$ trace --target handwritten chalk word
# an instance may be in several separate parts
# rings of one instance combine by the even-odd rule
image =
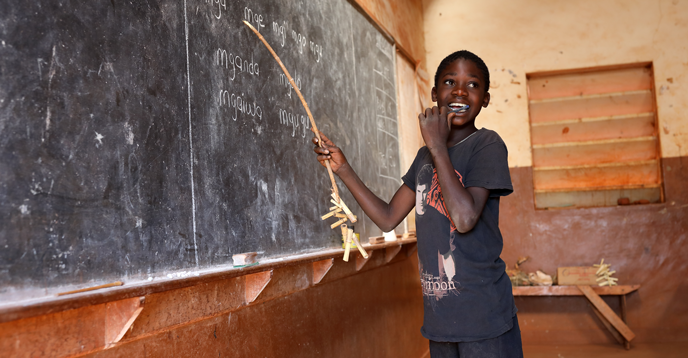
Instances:
[[[287,95],[290,99],[291,97],[291,93],[293,88],[291,84],[285,74],[281,73],[279,76],[279,84],[287,88],[288,90]],[[301,89],[301,80],[299,76],[295,76],[297,77],[293,79],[296,85],[299,90]]]
[[[380,52],[382,52],[386,57],[391,58],[391,47],[389,43],[382,35],[378,34],[376,37],[376,46]]]
[[[238,117],[238,113],[247,114],[253,117],[257,117],[261,120],[263,112],[261,107],[254,102],[250,102],[245,99],[243,92],[240,96],[226,90],[220,89],[219,93],[218,104],[221,107],[226,106],[234,109],[234,113],[232,117],[233,120],[236,121]]]
[[[285,28],[286,28],[288,24],[285,20],[281,26],[278,22],[272,22],[273,34],[276,36],[280,39],[281,45],[283,47],[284,47],[286,38],[286,32]]]
[[[313,54],[316,58],[316,62],[319,62],[322,57],[323,52],[323,48],[322,46],[317,44],[312,41],[310,41],[310,49]]]
[[[252,55],[250,61],[239,56],[228,52],[224,49],[218,48],[215,54],[215,64],[218,66],[223,66],[228,69],[231,69],[230,80],[234,80],[238,71],[240,73],[245,72],[259,77],[259,65],[253,61],[253,57]]]
[[[306,115],[294,113],[290,113],[286,110],[282,109],[279,109],[279,113],[280,125],[291,126],[292,130],[292,138],[296,135],[298,128],[301,127],[300,133],[302,138],[305,138],[307,133],[310,129],[310,123],[308,118]]]
[[[220,19],[222,15],[222,10],[227,11],[227,0],[205,0],[206,4],[208,4],[212,5],[214,10],[214,7],[217,6],[218,10],[218,14],[216,15],[212,12],[215,11],[211,9],[211,16],[212,14],[215,18]]]
[[[387,80],[392,77],[391,69],[382,64],[382,63],[378,58],[376,61],[376,65],[374,71],[385,79]]]
[[[244,20],[250,23],[254,23],[252,24],[260,33],[260,29],[266,27],[263,23],[263,18],[262,14],[254,13],[251,8],[250,10],[247,6],[244,9]]]
[[[307,45],[307,41],[306,36],[299,33],[294,30],[292,30],[292,38],[297,44],[299,53],[302,54],[303,50],[306,46]]]

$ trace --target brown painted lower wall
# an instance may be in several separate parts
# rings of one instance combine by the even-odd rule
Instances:
[[[427,341],[419,334],[422,323],[422,302],[416,261],[413,257],[339,280],[322,284],[290,295],[251,305],[231,313],[183,325],[169,331],[130,341],[90,356],[97,357],[316,357],[423,357],[427,348]]]
[[[414,243],[398,248],[369,250],[370,258],[361,266],[356,252],[348,263],[336,256],[333,265],[319,283],[312,284],[312,262],[297,263],[272,269],[271,279],[255,301],[244,304],[246,276],[231,277],[145,295],[143,309],[121,341],[106,349],[104,339],[113,311],[104,303],[0,323],[0,356],[21,357],[294,357],[425,357],[428,350],[428,342],[421,335],[423,307]]]
[[[665,185],[666,203],[617,207],[551,210],[534,210],[532,167],[510,169],[515,192],[501,201],[500,224],[505,243],[502,257],[511,267],[520,255],[532,258],[522,266],[523,271],[531,272],[541,269],[550,274],[556,273],[556,267],[590,265],[603,259],[612,265],[621,284],[641,284],[639,291],[628,296],[628,324],[637,335],[635,342],[659,342],[688,341],[688,233],[688,157],[662,159],[662,167]],[[524,344],[564,344],[609,343],[615,342],[582,297],[518,297],[516,301]],[[618,312],[619,304],[615,298],[605,298],[608,304]]]

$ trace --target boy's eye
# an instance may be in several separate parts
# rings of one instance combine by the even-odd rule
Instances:
[[[450,79],[446,80],[445,79],[444,84],[449,85],[453,85],[454,83],[454,81],[452,80],[448,80]]]
[[[470,82],[468,85],[469,87],[476,88],[478,87],[478,84],[474,82]]]

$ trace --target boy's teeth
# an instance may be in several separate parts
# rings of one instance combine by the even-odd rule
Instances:
[[[452,103],[448,105],[453,112],[465,112],[469,107],[470,106],[466,104]]]

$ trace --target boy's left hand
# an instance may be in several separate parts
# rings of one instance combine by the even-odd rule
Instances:
[[[452,112],[446,107],[439,108],[436,106],[426,109],[424,113],[419,114],[419,122],[421,133],[426,145],[429,149],[438,148],[445,148],[450,131],[451,121],[456,114]]]

